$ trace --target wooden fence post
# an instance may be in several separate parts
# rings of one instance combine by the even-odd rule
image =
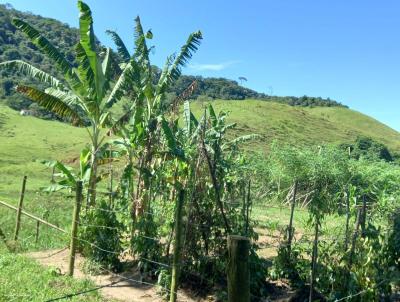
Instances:
[[[182,189],[180,189],[175,210],[175,225],[174,230],[175,236],[173,252],[173,261],[171,281],[170,296],[170,302],[177,302],[177,294],[179,279],[180,274],[181,262],[182,234],[182,228],[183,208],[185,196],[185,191]]]
[[[311,267],[310,286],[309,298],[309,302],[313,302],[313,298],[315,283],[316,272],[318,255],[318,239],[319,233],[319,219],[317,218],[315,225],[315,230],[313,246],[312,259]]]
[[[246,214],[246,221],[245,232],[246,236],[248,235],[249,225],[249,221],[251,202],[251,180],[248,181],[247,197]]]
[[[348,266],[347,279],[347,292],[349,292],[350,282],[351,273],[351,269],[353,264],[353,260],[355,251],[357,238],[359,233],[359,229],[362,217],[361,216],[363,215],[362,212],[363,211],[360,207],[358,210],[354,231],[352,238],[351,246],[350,251],[348,262]]]
[[[229,235],[227,240],[228,250],[228,265],[227,270],[228,292],[228,302],[250,302],[250,284],[249,261],[249,256],[250,240],[246,237],[234,235]]]
[[[70,246],[70,250],[69,265],[68,274],[69,276],[73,276],[74,271],[75,257],[76,251],[77,235],[80,209],[82,200],[82,181],[77,181],[76,186],[76,200],[74,208],[72,226],[71,233]]]
[[[21,215],[23,204],[24,197],[25,193],[26,184],[27,176],[24,176],[23,178],[22,187],[20,195],[16,217],[16,222],[14,236],[14,241],[17,241],[20,228]]]
[[[345,234],[345,246],[344,248],[346,252],[348,250],[349,236],[349,230],[350,214],[351,216],[350,209],[350,191],[351,190],[347,189],[346,194],[346,217]]]
[[[299,181],[295,180],[294,185],[292,201],[291,203],[290,218],[288,230],[288,256],[290,260],[291,254],[291,246],[294,233],[293,222],[295,208],[297,191],[298,186],[298,182]]]
[[[360,223],[362,218],[362,209],[359,209],[357,215],[354,231],[352,239],[351,248],[349,258],[349,269],[350,271],[353,261],[353,257],[355,252],[355,248],[356,242],[358,236]]]
[[[38,243],[39,235],[40,222],[38,221],[36,221],[36,229],[35,240],[35,244],[36,244]]]

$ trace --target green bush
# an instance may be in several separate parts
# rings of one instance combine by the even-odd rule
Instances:
[[[79,235],[77,236],[81,239],[79,243],[82,254],[89,259],[89,260],[99,264],[104,268],[118,271],[121,267],[121,263],[119,257],[122,251],[120,236],[121,225],[120,225],[114,212],[112,212],[113,208],[104,199],[99,199],[95,207],[91,207],[86,210],[82,210],[82,214],[80,218]]]

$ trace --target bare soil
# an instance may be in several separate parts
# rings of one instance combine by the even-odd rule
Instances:
[[[136,271],[131,271],[125,272],[119,275],[113,274],[89,275],[84,273],[82,269],[84,261],[84,258],[79,254],[76,256],[74,276],[76,278],[92,280],[97,286],[103,286],[115,281],[121,281],[114,285],[100,289],[101,294],[107,299],[111,299],[128,302],[160,302],[164,301],[157,293],[157,287],[154,285],[141,284],[141,281],[149,282],[147,280],[143,280],[142,276]],[[51,250],[28,253],[27,256],[34,259],[44,266],[53,267],[57,268],[64,275],[68,269],[69,249],[64,249],[62,250]],[[190,293],[185,293],[183,290],[178,295],[178,301],[183,302],[213,301],[211,298],[206,300],[190,296]],[[128,278],[136,281],[127,280],[124,278]]]

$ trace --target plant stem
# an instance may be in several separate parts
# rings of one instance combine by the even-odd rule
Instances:
[[[318,217],[316,218],[315,229],[312,257],[311,269],[310,286],[309,298],[309,302],[313,302],[313,297],[315,284],[316,270],[317,266],[318,250],[318,246],[319,226],[319,219]]]
[[[209,155],[207,151],[205,146],[204,139],[202,141],[204,154],[206,158],[209,169],[210,174],[213,185],[214,188],[216,201],[221,213],[224,222],[225,228],[225,232],[227,235],[231,233],[231,229],[228,222],[220,196],[220,191],[218,183],[216,176],[216,171],[215,171]]]
[[[177,298],[177,292],[179,280],[180,271],[181,263],[180,263],[182,243],[182,228],[183,208],[185,195],[185,191],[182,189],[180,189],[178,196],[175,212],[175,234],[173,262],[172,270],[171,283],[170,298],[170,302],[176,302]]]

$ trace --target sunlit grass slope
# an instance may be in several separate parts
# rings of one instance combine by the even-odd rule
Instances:
[[[250,147],[257,150],[264,151],[268,150],[268,146],[274,139],[292,144],[303,145],[317,145],[329,143],[334,143],[353,142],[358,135],[368,136],[387,145],[393,151],[400,151],[400,133],[374,119],[356,111],[345,108],[337,107],[319,107],[313,108],[295,107],[283,104],[255,100],[233,101],[225,101],[220,100],[212,103],[217,111],[224,110],[230,112],[229,121],[238,123],[236,135],[255,133],[260,135],[259,139],[251,144]],[[199,103],[192,103],[192,109],[198,117],[201,113],[203,104]]]
[[[385,144],[393,151],[400,151],[400,134],[394,130],[370,117],[349,109],[337,107],[324,107],[310,108],[294,107],[283,104],[253,100],[243,101],[214,101],[213,105],[217,111],[224,110],[230,111],[229,121],[238,123],[235,135],[241,135],[253,133],[259,134],[260,138],[250,144],[249,148],[261,151],[267,151],[270,143],[275,139],[293,144],[306,145],[317,145],[327,143],[335,143],[352,142],[359,135],[369,136]],[[20,189],[21,180],[23,175],[28,175],[28,188],[36,189],[48,183],[51,171],[37,161],[44,159],[56,159],[70,162],[77,158],[80,150],[85,144],[87,140],[87,134],[85,129],[73,127],[63,123],[52,121],[46,121],[32,117],[19,115],[19,113],[6,107],[0,106],[0,196],[16,197]],[[201,115],[203,103],[195,102],[190,105],[197,116]]]
[[[7,201],[16,205],[23,175],[28,175],[28,180],[24,208],[33,214],[44,217],[53,223],[62,227],[69,227],[71,211],[73,205],[72,198],[66,199],[65,194],[61,196],[38,193],[41,186],[48,186],[52,171],[38,162],[43,159],[57,159],[71,164],[78,158],[80,149],[86,144],[88,137],[85,129],[73,127],[66,124],[54,121],[47,121],[27,116],[20,116],[18,112],[0,105],[0,200]],[[260,138],[245,146],[252,150],[267,151],[269,146],[274,139],[292,144],[305,145],[319,145],[325,143],[334,143],[351,142],[359,135],[369,136],[388,145],[392,151],[400,151],[400,134],[392,129],[373,119],[360,113],[344,108],[335,107],[331,108],[308,108],[292,107],[287,105],[253,100],[243,101],[213,101],[216,111],[225,110],[230,111],[228,122],[236,122],[238,126],[233,135],[241,135],[253,133],[259,134]],[[32,239],[22,246],[26,249],[49,248],[61,246],[64,242],[62,238],[54,237],[51,229],[43,229],[44,234],[40,238],[37,246],[32,246]],[[11,210],[0,207],[0,223],[4,226],[3,231],[10,235],[13,230],[15,215]],[[34,222],[24,216],[24,225],[21,236],[28,238],[34,236]],[[191,104],[194,112],[198,117],[202,112],[202,103],[195,102]]]
[[[87,137],[85,129],[76,128],[63,123],[43,120],[34,117],[26,116],[20,116],[18,112],[12,110],[0,105],[0,195],[14,197],[18,195],[23,175],[28,175],[28,184],[27,188],[36,188],[48,184],[52,172],[38,161],[45,159],[72,160],[79,156],[79,151],[85,144]]]

